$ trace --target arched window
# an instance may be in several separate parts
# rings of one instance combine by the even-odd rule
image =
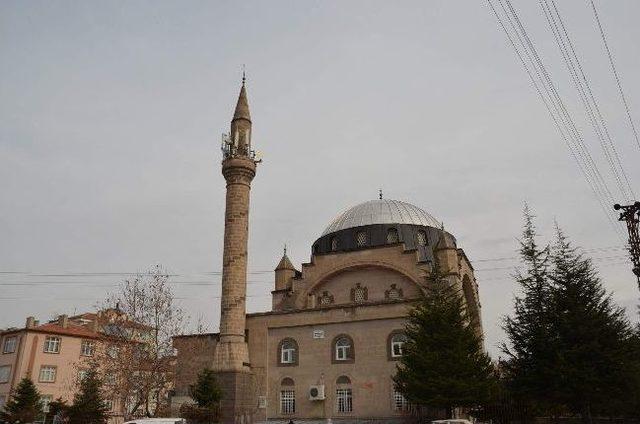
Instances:
[[[367,245],[368,241],[368,236],[366,232],[364,231],[360,231],[356,233],[356,243],[358,247],[363,247]]]
[[[340,376],[336,381],[336,413],[351,413],[353,410],[353,395],[351,385],[351,380],[346,376]]]
[[[427,244],[427,236],[425,231],[421,230],[420,229],[417,233],[416,238],[417,244],[420,246],[426,246]]]
[[[389,335],[388,344],[389,360],[396,360],[402,356],[404,351],[404,346],[407,340],[406,336],[401,330],[396,330]]]
[[[398,232],[396,228],[389,228],[387,232],[387,243],[390,244],[398,243],[399,241],[399,237]]]
[[[279,366],[290,366],[298,364],[298,347],[297,343],[294,339],[288,338],[283,340],[279,343],[279,347],[278,351],[279,355]]]
[[[354,358],[354,346],[353,341],[350,336],[345,335],[341,335],[334,338],[332,357],[334,363],[353,362]]]
[[[286,377],[281,381],[280,400],[280,408],[281,414],[295,414],[295,392],[294,383],[293,379]]]
[[[333,251],[337,251],[339,248],[339,238],[336,236],[331,239],[331,250]]]

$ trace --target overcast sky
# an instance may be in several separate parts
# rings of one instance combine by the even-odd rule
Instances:
[[[618,238],[595,200],[485,1],[300,1],[240,2],[153,1],[1,2],[0,11],[0,272],[0,327],[23,325],[28,314],[45,321],[56,314],[87,311],[125,277],[120,275],[63,275],[74,273],[131,273],[162,263],[172,274],[176,296],[193,317],[202,316],[212,330],[218,330],[220,277],[203,274],[221,269],[225,183],[220,171],[220,133],[227,131],[239,89],[241,65],[246,63],[254,145],[265,157],[254,180],[251,201],[249,311],[269,310],[274,268],[286,243],[295,265],[309,260],[311,244],[339,211],[375,197],[380,187],[386,197],[414,203],[444,222],[476,266],[488,349],[496,356],[501,339],[500,317],[510,312],[516,286],[509,276],[516,261],[495,259],[515,256],[525,200],[534,208],[540,232],[551,239],[555,218],[578,246],[590,249],[607,287],[635,320],[638,290]],[[633,186],[640,192],[640,150],[636,147],[587,0],[562,1],[559,5]],[[640,121],[639,1],[596,2],[635,118]],[[537,2],[514,1],[517,8],[611,187],[615,188],[594,133],[590,131]]]

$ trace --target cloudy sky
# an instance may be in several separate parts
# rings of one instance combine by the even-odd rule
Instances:
[[[417,204],[441,220],[476,264],[488,349],[496,356],[501,339],[500,317],[510,312],[516,287],[511,278],[524,201],[534,207],[540,232],[550,239],[555,219],[595,259],[606,286],[634,320],[638,291],[618,237],[593,196],[485,1],[292,1],[171,1],[1,2],[0,11],[0,272],[0,327],[23,325],[27,314],[46,320],[57,314],[90,309],[129,274],[160,263],[171,272],[175,292],[185,308],[217,330],[220,278],[205,273],[220,270],[224,211],[224,181],[220,172],[219,134],[227,130],[239,88],[242,63],[246,64],[255,146],[264,156],[253,185],[250,236],[249,310],[269,309],[274,267],[286,242],[295,264],[309,260],[310,246],[336,214],[354,204],[375,198],[380,187],[387,197]],[[587,0],[562,1],[559,6],[632,184],[640,192],[640,158]],[[606,2],[596,1],[632,111],[640,121],[639,1]],[[615,196],[615,185],[593,131],[589,126],[537,2],[513,1]]]

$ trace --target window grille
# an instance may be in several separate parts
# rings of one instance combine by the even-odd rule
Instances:
[[[354,289],[353,295],[353,299],[355,303],[364,303],[367,299],[367,292],[366,288],[360,286],[358,283]]]
[[[387,300],[388,299],[393,300],[397,300],[402,298],[403,297],[402,290],[397,288],[396,284],[391,284],[390,289],[385,292]]]
[[[40,370],[39,379],[40,382],[55,382],[56,376],[56,367],[54,366],[42,366]]]
[[[13,337],[9,337],[5,338],[3,346],[3,353],[5,354],[14,353],[15,351],[17,339],[15,336],[11,336]]]
[[[295,390],[281,390],[280,394],[281,412],[283,414],[291,414],[295,413]]]
[[[356,234],[356,243],[358,247],[362,247],[367,245],[368,239],[367,233],[363,231],[361,231]]]
[[[393,392],[393,405],[394,411],[399,412],[404,412],[408,411],[409,404],[408,403],[405,397],[399,392],[395,390]]]
[[[345,337],[341,337],[336,341],[335,350],[335,356],[336,360],[341,361],[347,360],[351,358],[351,341]]]
[[[352,390],[349,388],[338,388],[336,391],[337,412],[342,413],[348,413],[353,411],[352,396]]]
[[[94,342],[92,341],[87,340],[83,340],[81,344],[81,355],[84,356],[93,356],[94,348]]]
[[[417,236],[417,244],[420,246],[426,246],[427,244],[427,237],[425,232],[423,231],[418,231]]]
[[[61,340],[59,337],[49,336],[45,338],[44,348],[44,352],[47,353],[59,353],[60,349]]]
[[[393,228],[392,228],[387,231],[387,243],[389,244],[398,243],[399,241],[399,237],[397,229]]]

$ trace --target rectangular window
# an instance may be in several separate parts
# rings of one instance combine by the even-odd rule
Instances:
[[[94,350],[94,342],[89,340],[83,340],[81,344],[81,355],[84,356],[93,356]]]
[[[3,344],[3,348],[2,353],[7,354],[14,353],[16,348],[17,341],[17,337],[15,336],[9,336],[11,337],[6,337]]]
[[[88,371],[86,370],[80,370],[78,373],[78,383],[82,383],[82,382],[86,377],[88,373]]]
[[[347,413],[352,412],[353,408],[352,403],[352,389],[337,389],[336,392],[337,412],[342,413]]]
[[[45,340],[44,347],[44,352],[47,353],[59,353],[60,351],[61,340],[60,337],[52,336],[47,336]]]
[[[284,347],[282,348],[281,357],[281,363],[285,364],[294,363],[294,353],[295,349],[288,347]]]
[[[281,414],[291,414],[295,413],[295,390],[281,390]]]
[[[114,404],[113,400],[105,400],[104,403],[105,407],[107,410],[108,411],[112,411],[113,409]]]
[[[56,372],[57,370],[55,366],[44,365],[40,367],[39,381],[42,382],[55,382],[56,376]]]
[[[11,372],[11,365],[7,365],[5,366],[0,366],[0,383],[6,383],[9,381]]]
[[[401,393],[394,390],[393,393],[393,405],[394,411],[399,412],[404,412],[408,411],[408,403],[404,396]]]
[[[41,395],[42,412],[47,413],[49,412],[49,406],[50,404],[53,400],[53,396],[51,395]]]

